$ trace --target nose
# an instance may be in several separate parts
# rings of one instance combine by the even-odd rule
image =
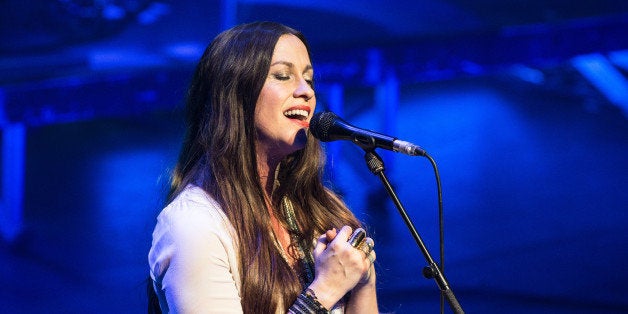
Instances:
[[[301,78],[297,87],[294,92],[294,97],[297,98],[301,97],[306,99],[307,100],[311,99],[315,94],[315,93],[311,85],[303,78]]]

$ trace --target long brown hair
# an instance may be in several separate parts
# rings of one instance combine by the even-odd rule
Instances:
[[[297,37],[309,48],[303,35],[292,28],[273,22],[258,22],[237,26],[218,35],[207,48],[197,66],[187,97],[187,117],[188,129],[172,179],[169,200],[173,199],[189,184],[197,184],[216,199],[235,229],[242,283],[241,298],[242,307],[246,313],[274,313],[278,307],[286,309],[292,304],[302,289],[297,274],[283,258],[276,246],[257,167],[254,120],[255,105],[268,73],[274,48],[281,35],[291,34]],[[273,208],[280,221],[286,222],[283,211],[279,210],[281,197],[287,197],[292,201],[301,239],[311,239],[329,229],[347,224],[356,227],[360,224],[342,202],[322,184],[323,159],[319,142],[308,133],[308,139],[305,148],[290,155],[281,162],[278,178],[280,184],[272,197]]]

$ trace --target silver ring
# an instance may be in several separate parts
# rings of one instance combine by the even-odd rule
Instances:
[[[350,245],[356,248],[360,245],[366,236],[366,232],[361,228],[357,228],[353,233],[349,239],[348,242]]]
[[[364,241],[361,242],[358,248],[366,254],[366,257],[370,259],[371,253],[373,251],[374,247],[374,243],[372,239],[367,237]]]

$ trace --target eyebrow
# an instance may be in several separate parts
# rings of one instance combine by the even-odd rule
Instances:
[[[293,63],[286,61],[276,61],[270,65],[271,67],[275,65],[279,65],[279,64],[287,66],[290,68],[294,68],[295,67]],[[313,70],[313,69],[312,65],[308,64],[305,68],[303,72],[304,73],[308,71],[309,70]]]

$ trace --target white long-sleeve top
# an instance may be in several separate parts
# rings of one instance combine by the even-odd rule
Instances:
[[[241,281],[235,243],[235,231],[219,204],[199,186],[189,185],[158,215],[148,259],[151,277],[163,313],[243,313],[241,302]],[[340,300],[330,312],[336,314],[344,313],[344,301]],[[285,313],[285,309],[278,308],[276,313]]]
[[[152,246],[148,256],[151,276],[163,313],[243,313],[240,301],[241,282],[234,238],[234,229],[217,203],[199,187],[190,185],[159,214],[153,234]]]

